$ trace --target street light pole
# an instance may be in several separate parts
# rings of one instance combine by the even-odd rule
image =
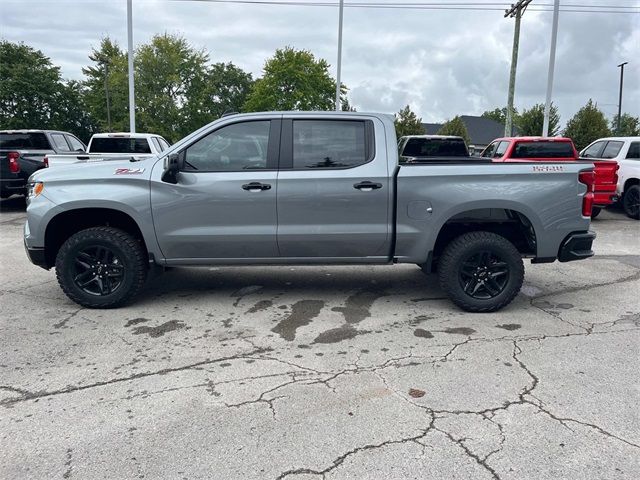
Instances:
[[[555,62],[557,35],[558,26],[559,8],[560,0],[554,0],[554,5],[551,42],[549,63],[547,87],[546,100],[544,114],[543,129],[542,136],[548,136],[550,119],[550,113],[553,82]]]
[[[339,17],[338,40],[338,46],[337,69],[336,87],[335,110],[340,112],[341,106],[340,98],[341,88],[341,68],[342,46],[343,19],[344,0],[340,0],[339,7]]]
[[[128,40],[128,75],[129,97],[129,107],[130,129],[130,133],[135,133],[135,97],[134,80],[133,57],[133,40],[132,17],[132,0],[127,0],[127,18]]]
[[[616,132],[619,136],[620,132],[621,126],[622,100],[623,80],[624,70],[624,66],[629,62],[624,62],[618,66],[620,69],[620,80],[619,95],[618,110],[617,125]]]
[[[107,116],[108,132],[111,132],[111,124],[110,105],[110,101],[108,85],[108,59],[106,59],[104,64],[104,68],[105,72],[104,71],[105,78],[104,83],[106,99]]]

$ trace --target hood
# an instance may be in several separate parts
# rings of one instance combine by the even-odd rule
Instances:
[[[77,163],[66,165],[62,168],[47,168],[39,170],[30,177],[29,181],[48,181],[85,180],[128,178],[150,178],[151,169],[156,162],[161,161],[157,156],[153,156],[138,161],[124,160],[112,160],[101,162],[95,162]]]

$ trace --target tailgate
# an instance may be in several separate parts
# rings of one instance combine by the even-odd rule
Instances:
[[[614,160],[593,160],[595,168],[594,171],[595,175],[594,182],[594,202],[598,205],[606,205],[611,204],[616,193],[618,178],[617,172],[619,168],[618,163]]]

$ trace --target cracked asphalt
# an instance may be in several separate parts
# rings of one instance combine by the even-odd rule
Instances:
[[[153,279],[136,303],[118,310],[87,310],[69,301],[57,286],[55,275],[29,264],[22,247],[24,204],[18,197],[0,202],[0,479],[173,478],[177,479],[451,479],[640,479],[640,226],[617,212],[604,211],[591,227],[598,232],[595,258],[566,264],[527,265],[524,290],[510,306],[495,314],[469,314],[456,309],[442,294],[434,277],[426,277],[416,266],[370,267],[288,267],[175,269]]]

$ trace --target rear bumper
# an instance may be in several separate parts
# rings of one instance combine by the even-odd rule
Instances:
[[[587,232],[574,232],[568,235],[562,243],[558,255],[558,260],[561,262],[565,262],[584,259],[591,257],[595,254],[591,248],[593,242],[596,237],[596,233],[592,231]]]
[[[0,191],[3,195],[16,194],[24,194],[26,191],[26,179],[18,177],[19,178],[4,178],[0,179]]]

